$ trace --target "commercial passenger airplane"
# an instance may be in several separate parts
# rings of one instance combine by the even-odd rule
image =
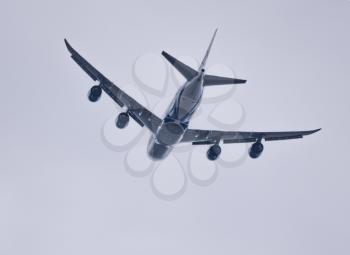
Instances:
[[[174,98],[164,118],[160,118],[144,107],[114,84],[109,80],[89,63],[76,51],[71,46],[65,39],[65,43],[73,60],[94,80],[100,83],[91,88],[88,97],[90,101],[95,102],[101,97],[102,90],[110,96],[125,111],[119,114],[116,120],[116,126],[121,129],[126,127],[129,121],[129,117],[135,120],[141,127],[145,126],[152,134],[150,138],[147,150],[150,157],[154,160],[164,159],[171,151],[176,144],[181,143],[191,143],[194,145],[210,145],[206,155],[209,160],[216,160],[219,156],[221,152],[220,143],[253,143],[249,151],[250,158],[258,158],[261,154],[264,148],[261,140],[269,141],[302,138],[305,135],[311,134],[320,130],[281,132],[252,132],[230,131],[205,130],[193,129],[188,128],[191,118],[199,106],[202,98],[203,91],[206,86],[212,86],[228,84],[238,84],[245,83],[246,80],[209,75],[205,73],[205,67],[207,59],[217,31],[216,29],[214,34],[204,57],[198,70],[195,70],[163,51],[162,54],[187,80],[177,93]]]

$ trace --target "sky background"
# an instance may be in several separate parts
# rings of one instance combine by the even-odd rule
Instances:
[[[286,0],[184,1],[6,1],[1,3],[0,16],[1,39],[0,44],[1,90],[0,113],[0,255],[83,254],[240,254],[244,255],[349,254],[350,250],[349,122],[350,62],[350,2],[346,0]],[[147,53],[159,54],[164,49],[176,56],[190,56],[200,59],[216,26],[219,31],[208,63],[221,63],[232,68],[238,77],[247,79],[248,83],[237,88],[232,104],[237,100],[244,106],[246,117],[240,130],[294,130],[322,128],[321,132],[300,140],[265,143],[265,151],[259,160],[247,160],[237,167],[221,169],[215,182],[208,186],[202,187],[189,182],[185,193],[175,201],[164,201],[154,194],[148,178],[136,178],[128,173],[123,164],[125,154],[110,150],[101,139],[101,129],[106,120],[117,113],[116,107],[105,95],[97,105],[89,103],[85,95],[93,83],[69,57],[62,39],[68,38],[74,47],[112,80],[125,89],[133,85],[132,67],[138,56]],[[222,148],[227,153],[233,152],[235,145],[228,145]]]

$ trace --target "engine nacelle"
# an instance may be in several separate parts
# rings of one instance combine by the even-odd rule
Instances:
[[[120,129],[122,129],[126,127],[129,122],[129,115],[125,112],[123,112],[119,114],[116,120],[116,126]]]
[[[212,161],[216,160],[219,156],[221,153],[221,147],[219,145],[215,144],[216,145],[213,145],[208,149],[207,154],[207,158]]]
[[[88,98],[91,102],[95,102],[98,101],[101,96],[102,92],[102,88],[100,86],[96,85],[94,86],[90,89],[88,96]]]
[[[255,142],[251,147],[249,151],[249,156],[254,159],[259,157],[263,151],[264,149],[264,147],[262,143],[258,141],[259,142]]]

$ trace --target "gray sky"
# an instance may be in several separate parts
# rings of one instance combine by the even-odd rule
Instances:
[[[0,12],[1,39],[0,44],[0,61],[2,77],[0,111],[0,254],[181,254],[287,254],[349,254],[350,223],[349,148],[349,129],[350,55],[349,46],[350,2],[345,0],[247,1],[203,1],[199,3],[183,1],[32,1],[4,0]],[[188,181],[186,192],[176,201],[164,201],[155,195],[150,184],[150,177],[134,178],[124,167],[125,153],[109,150],[101,139],[101,128],[110,117],[117,114],[115,106],[105,95],[97,105],[87,102],[86,93],[93,83],[69,57],[63,43],[63,38],[68,38],[76,48],[104,73],[123,88],[135,83],[131,71],[135,59],[145,53],[159,53],[166,49],[175,56],[190,56],[201,59],[213,31],[217,26],[219,31],[208,63],[222,63],[233,68],[237,76],[247,79],[248,83],[237,88],[232,104],[238,100],[244,107],[247,116],[240,130],[293,130],[323,128],[321,132],[301,140],[266,143],[263,155],[257,160],[247,160],[237,168],[221,168],[215,182],[204,188]],[[235,145],[228,145],[222,148],[227,153],[234,152]]]

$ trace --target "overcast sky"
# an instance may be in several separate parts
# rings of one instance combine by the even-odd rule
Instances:
[[[86,254],[231,254],[254,255],[350,254],[349,116],[350,68],[350,2],[346,0],[297,0],[171,1],[34,1],[4,0],[0,10],[0,63],[2,78],[0,94],[0,255]],[[126,151],[112,150],[101,136],[106,124],[119,111],[106,95],[96,105],[88,102],[86,95],[93,82],[70,58],[62,40],[67,37],[74,47],[120,87],[139,93],[132,70],[135,59],[146,54],[158,55],[164,49],[176,56],[189,56],[197,60],[201,58],[216,26],[219,30],[208,65],[219,63],[234,70],[235,75],[248,80],[247,84],[238,87],[228,104],[233,109],[239,103],[244,107],[245,117],[238,129],[277,131],[322,128],[321,132],[301,140],[264,143],[265,151],[258,160],[246,159],[236,167],[218,167],[216,179],[206,186],[200,185],[190,178],[184,166],[186,187],[176,200],[166,201],[152,187],[153,170],[141,177],[135,177],[125,166]],[[235,145],[226,145],[222,148],[226,155],[235,155]],[[135,133],[126,129],[112,134],[122,138]],[[207,128],[205,118],[192,124],[197,128]],[[178,176],[168,178],[164,188],[170,187]],[[187,165],[181,160],[190,152],[182,152],[177,158],[181,165]],[[208,116],[212,109],[204,107],[201,116]],[[159,96],[147,97],[154,103],[162,100]],[[222,121],[229,117],[219,113],[215,118]],[[169,170],[170,161],[159,167]],[[159,76],[164,73],[159,65]],[[146,155],[146,151],[140,150],[140,155]]]

